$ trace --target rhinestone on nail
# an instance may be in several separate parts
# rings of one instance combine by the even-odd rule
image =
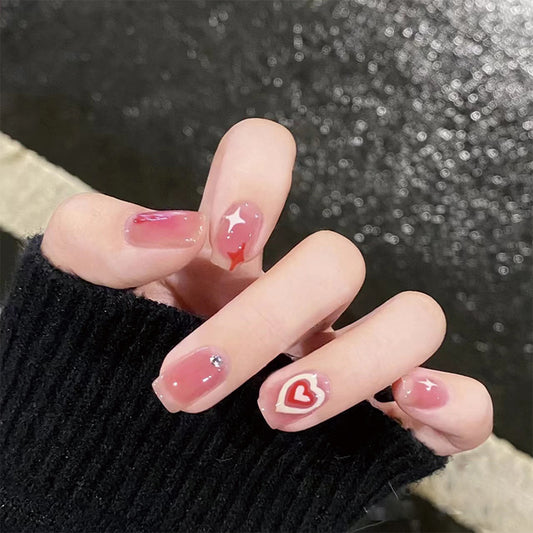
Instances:
[[[223,362],[223,360],[221,356],[219,355],[213,355],[210,357],[210,361],[212,365],[216,368],[220,368],[222,366]]]

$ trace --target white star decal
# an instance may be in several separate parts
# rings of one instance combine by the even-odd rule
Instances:
[[[240,211],[241,207],[240,206],[230,215],[223,217],[229,221],[229,227],[227,231],[231,232],[234,226],[236,225],[245,223],[245,220],[240,217]]]
[[[434,387],[438,386],[436,385],[438,384],[434,383],[427,378],[426,379],[422,381],[419,381],[417,382],[426,386],[426,390],[429,391]]]

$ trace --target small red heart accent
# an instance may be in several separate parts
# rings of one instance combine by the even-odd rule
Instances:
[[[311,387],[310,383],[305,379],[301,379],[291,384],[287,391],[285,399],[285,404],[290,407],[300,408],[304,407],[305,408],[313,406],[317,400],[317,396]]]

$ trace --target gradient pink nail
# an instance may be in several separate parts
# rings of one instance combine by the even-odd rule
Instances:
[[[416,372],[416,373],[405,376],[396,381],[393,385],[394,397],[404,405],[422,409],[429,409],[442,407],[448,402],[448,392],[444,385],[438,380],[426,374]]]
[[[231,271],[239,264],[250,258],[250,253],[257,238],[262,222],[262,214],[256,205],[250,202],[235,203],[229,208],[221,219],[215,241],[215,245],[219,253],[230,262],[229,270]]]
[[[184,357],[171,366],[167,367],[152,384],[155,393],[166,408],[171,412],[177,412],[220,385],[224,380],[227,374],[227,358],[219,351],[211,347],[204,347]]]
[[[289,378],[274,380],[270,378],[261,387],[258,403],[260,409],[269,426],[275,429],[286,429],[295,422],[303,418],[322,406],[327,400],[329,396],[329,382],[326,377],[313,371],[308,371],[297,374]]]
[[[192,211],[154,211],[141,213],[131,216],[127,221],[125,227],[125,235],[126,241],[134,246],[156,248],[185,248],[193,246],[198,242],[204,221],[204,217],[200,213]]]

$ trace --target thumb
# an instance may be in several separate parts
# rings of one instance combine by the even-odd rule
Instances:
[[[206,216],[194,211],[154,211],[101,194],[87,193],[70,197],[56,209],[44,234],[42,245],[42,253],[59,269],[72,273],[92,283],[115,288],[133,288],[162,278],[181,269],[200,253],[206,238]]]

